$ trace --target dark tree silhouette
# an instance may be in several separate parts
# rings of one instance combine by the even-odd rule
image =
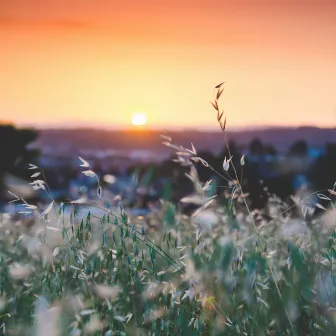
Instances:
[[[307,143],[303,140],[299,140],[297,141],[291,145],[288,151],[288,154],[291,156],[305,157],[308,153],[308,147]]]
[[[11,125],[0,125],[0,197],[0,201],[4,201],[4,177],[6,172],[19,177],[27,177],[28,173],[28,164],[36,162],[39,154],[38,150],[29,149],[28,145],[35,141],[38,135],[36,131],[29,129],[18,129]]]
[[[309,174],[309,178],[312,182],[315,188],[320,189],[327,188],[331,188],[336,181],[336,143],[330,143],[325,146],[325,154],[319,157],[313,165],[310,170]]]
[[[252,140],[249,145],[249,153],[252,155],[258,156],[262,156],[265,152],[265,150],[264,146],[261,141],[257,138],[256,138]]]
[[[273,145],[269,144],[267,145],[265,145],[264,150],[265,154],[272,156],[276,156],[277,155],[277,151],[275,147]]]

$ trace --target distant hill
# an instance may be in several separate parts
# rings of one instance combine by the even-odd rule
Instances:
[[[169,149],[162,145],[162,140],[159,135],[164,131],[142,130],[138,131],[130,130],[122,130],[112,131],[92,129],[56,129],[54,130],[40,130],[40,135],[34,146],[46,151],[50,150],[54,153],[64,155],[77,152],[80,150],[89,151],[104,151],[108,150],[124,152],[132,150],[147,150],[162,153],[169,153]],[[253,138],[257,137],[263,142],[272,144],[280,151],[284,151],[295,141],[299,139],[304,139],[311,147],[320,147],[329,142],[336,142],[336,128],[331,128],[325,129],[313,127],[302,127],[298,128],[268,128],[256,130],[247,130],[232,132],[227,132],[228,138],[242,145],[248,144]],[[184,131],[171,131],[167,133],[172,137],[174,142],[185,146],[189,146],[191,141],[198,150],[210,150],[214,152],[220,151],[224,145],[224,137],[223,133],[214,131],[204,131],[186,130]]]

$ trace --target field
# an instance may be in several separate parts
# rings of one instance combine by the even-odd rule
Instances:
[[[118,195],[108,195],[101,186],[99,178],[86,160],[80,158],[82,172],[89,179],[97,179],[97,201],[80,199],[58,204],[54,201],[38,167],[31,164],[34,189],[43,191],[52,198],[49,205],[33,205],[11,193],[12,202],[17,205],[21,216],[16,220],[5,214],[1,215],[0,236],[0,334],[8,335],[240,335],[332,335],[336,325],[336,302],[335,269],[336,255],[335,206],[336,186],[310,194],[293,196],[294,204],[287,204],[271,194],[264,210],[250,209],[248,194],[244,193],[241,182],[242,171],[248,168],[248,162],[241,156],[239,167],[235,167],[231,158],[223,158],[223,170],[218,172],[197,155],[197,147],[186,148],[176,145],[168,135],[163,135],[165,145],[176,151],[177,162],[188,169],[187,175],[195,191],[180,202],[196,204],[195,212],[187,217],[178,206],[162,198],[147,216],[131,217]],[[203,165],[221,177],[226,189],[221,198],[214,194],[211,181],[201,182],[197,174],[196,165]],[[221,128],[225,132],[225,121],[218,108],[219,89],[214,105]],[[314,204],[310,202],[312,196],[317,196],[322,202]]]

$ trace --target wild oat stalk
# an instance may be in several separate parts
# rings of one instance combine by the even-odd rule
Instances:
[[[225,132],[226,124],[226,116],[223,121],[224,109],[222,113],[220,110],[218,101],[224,90],[224,87],[222,90],[222,85],[226,82],[222,82],[215,87],[217,90],[216,97],[214,103],[212,103],[213,107],[217,110],[217,120],[220,126],[222,131]],[[268,262],[267,265],[272,277],[273,282],[275,286],[280,299],[283,304],[284,309],[288,320],[292,330],[295,335],[296,331],[290,317],[287,309],[284,303],[284,301],[271,267]],[[259,231],[256,226],[248,204],[246,199],[244,196],[243,200],[249,215],[255,231],[257,235],[257,240],[260,241],[260,245],[261,250],[264,250],[266,246],[261,237]],[[231,158],[229,161],[231,164],[235,176],[235,180],[242,194],[244,194],[242,185],[242,181],[239,183],[239,178],[234,164]],[[232,157],[228,140],[226,140],[226,143],[229,155],[232,159]]]
[[[222,82],[215,87],[217,90],[216,96],[214,102],[211,102],[212,105],[217,112],[217,120],[223,132],[224,130],[225,132],[226,124],[226,117],[224,117],[224,110],[221,110],[219,106],[219,99],[221,96],[224,90],[222,87],[225,82]]]

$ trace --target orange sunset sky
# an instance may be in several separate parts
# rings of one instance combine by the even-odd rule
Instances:
[[[43,127],[64,126],[129,127],[133,113],[139,111],[146,113],[150,127],[170,127],[217,128],[216,115],[209,102],[214,93],[213,87],[221,81],[226,81],[222,102],[228,121],[227,128],[270,125],[314,125],[328,127],[336,127],[336,0],[318,0],[138,0],[0,0],[0,120],[13,122],[18,125],[33,125]]]

